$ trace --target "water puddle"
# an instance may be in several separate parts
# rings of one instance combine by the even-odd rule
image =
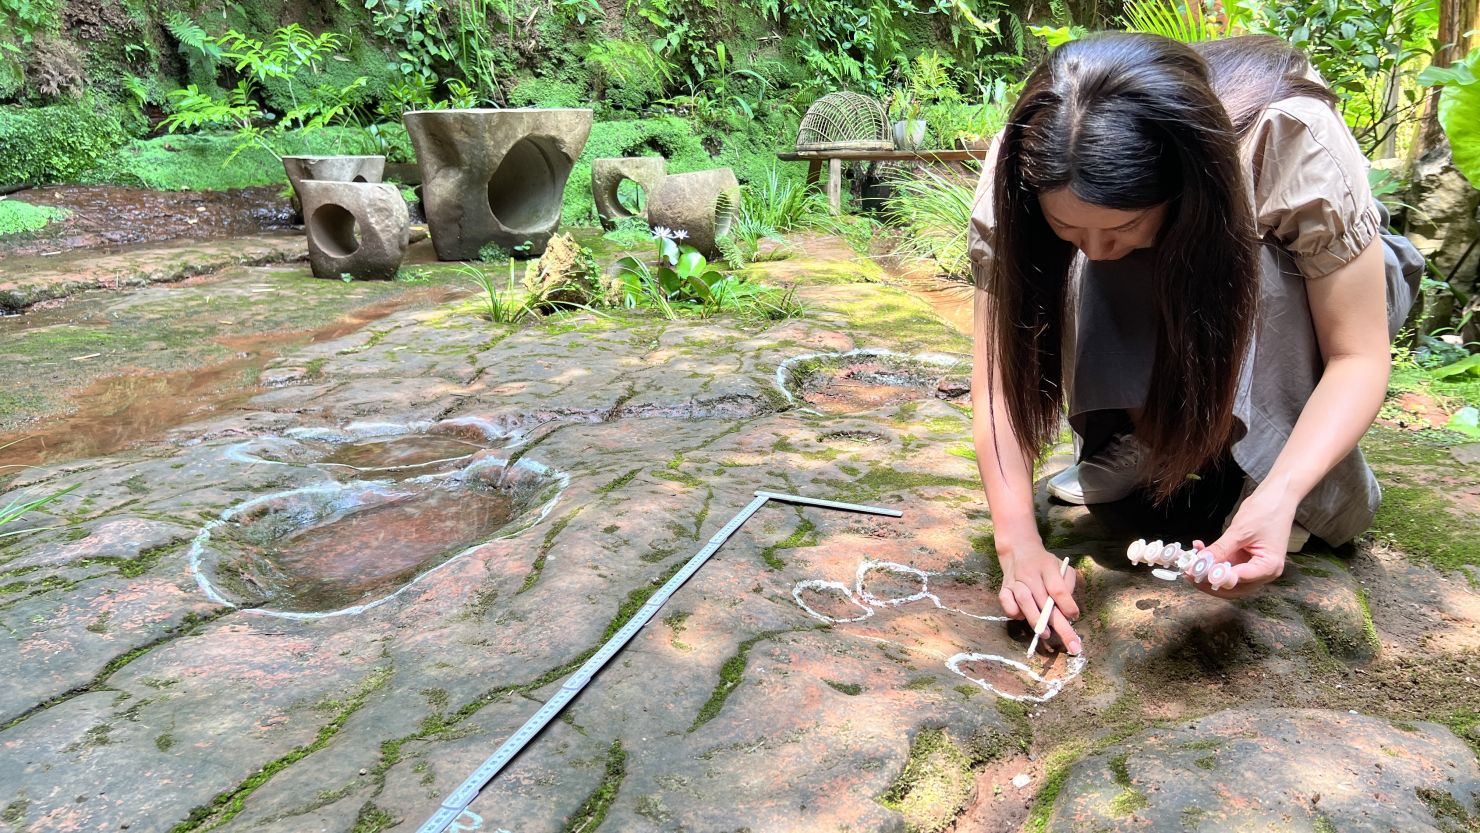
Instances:
[[[313,466],[340,481],[258,497],[231,508],[200,531],[192,547],[191,564],[201,588],[213,600],[267,614],[301,619],[358,613],[384,603],[441,566],[487,542],[522,532],[549,512],[567,481],[565,476],[529,460],[509,464],[487,452],[500,438],[481,445],[455,435],[460,426],[437,425],[424,432],[369,437],[337,443],[307,431],[299,437],[267,437],[230,447],[228,457],[239,462]]]
[[[251,234],[293,228],[293,212],[280,186],[265,186],[227,191],[162,191],[106,185],[65,185],[29,189],[13,197],[30,204],[66,208],[73,214],[65,220],[54,222],[32,237],[8,241],[2,250],[5,255],[43,255],[83,248],[95,249],[182,239],[203,239]]]
[[[436,305],[466,293],[460,288],[420,287],[364,306],[313,329],[220,335],[207,342],[230,350],[231,359],[188,370],[150,372],[128,369],[115,375],[104,375],[65,397],[74,409],[68,414],[46,419],[27,430],[0,434],[0,446],[18,441],[0,452],[0,465],[36,465],[109,455],[136,444],[160,438],[173,429],[239,407],[264,390],[257,380],[270,361],[300,348],[340,338],[403,309],[421,305]],[[27,314],[15,324],[34,330],[52,326],[94,326],[105,333],[112,324],[105,316],[94,323],[92,313],[64,308]],[[77,357],[57,357],[63,364]]]
[[[804,402],[812,411],[827,414],[849,414],[869,411],[885,406],[934,397],[950,400],[964,399],[969,393],[968,369],[963,360],[945,356],[907,356],[880,350],[856,350],[845,353],[816,354],[788,359],[777,371],[777,385],[793,403]]]

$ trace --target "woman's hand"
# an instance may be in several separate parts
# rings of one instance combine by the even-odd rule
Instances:
[[[1281,576],[1285,566],[1287,549],[1295,511],[1294,502],[1264,499],[1256,490],[1239,508],[1225,533],[1206,548],[1215,560],[1232,564],[1239,581],[1234,587],[1226,590],[1215,590],[1205,581],[1194,584],[1201,591],[1223,598],[1236,598],[1249,595]],[[1201,541],[1194,541],[1194,549],[1205,549]]]
[[[1049,628],[1061,641],[1068,653],[1076,655],[1082,651],[1082,645],[1070,622],[1079,617],[1079,609],[1072,595],[1078,574],[1072,569],[1060,577],[1061,560],[1038,544],[1027,546],[1011,554],[999,554],[1003,575],[999,598],[1003,609],[1009,617],[1026,620],[1030,626],[1035,625],[1048,598],[1054,598],[1055,607],[1049,618]]]

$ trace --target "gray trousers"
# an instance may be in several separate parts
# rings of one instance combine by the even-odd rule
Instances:
[[[1149,389],[1155,346],[1154,300],[1149,252],[1142,251],[1115,262],[1079,262],[1070,301],[1076,317],[1066,336],[1066,385],[1069,392],[1069,416],[1082,448],[1092,453],[1124,419],[1106,418],[1143,405]],[[1261,245],[1259,307],[1252,342],[1243,364],[1234,411],[1238,423],[1231,456],[1256,484],[1266,478],[1324,371],[1306,291],[1306,279],[1280,245],[1267,241]],[[1359,449],[1354,449],[1329,472],[1298,507],[1296,520],[1330,544],[1346,543],[1368,529],[1380,503],[1382,491]],[[1416,300],[1424,259],[1405,237],[1384,232],[1382,238],[1386,266],[1389,340],[1395,336]],[[1386,229],[1387,212],[1381,214]]]

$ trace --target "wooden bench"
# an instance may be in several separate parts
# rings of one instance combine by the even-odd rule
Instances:
[[[942,162],[982,161],[987,153],[986,149],[952,150],[831,150],[778,152],[777,157],[782,161],[809,161],[809,166],[806,182],[809,187],[818,184],[823,162],[828,162],[828,177],[825,190],[832,212],[837,215],[841,209],[841,162],[846,161],[909,161]]]

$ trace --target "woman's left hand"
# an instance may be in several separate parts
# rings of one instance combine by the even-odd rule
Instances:
[[[1289,539],[1294,518],[1294,507],[1265,501],[1256,493],[1243,502],[1224,534],[1206,548],[1216,560],[1232,564],[1239,581],[1233,588],[1215,591],[1206,580],[1194,584],[1199,590],[1223,598],[1237,598],[1252,594],[1264,585],[1279,578],[1284,570]],[[1194,542],[1195,549],[1204,549],[1201,541]]]

